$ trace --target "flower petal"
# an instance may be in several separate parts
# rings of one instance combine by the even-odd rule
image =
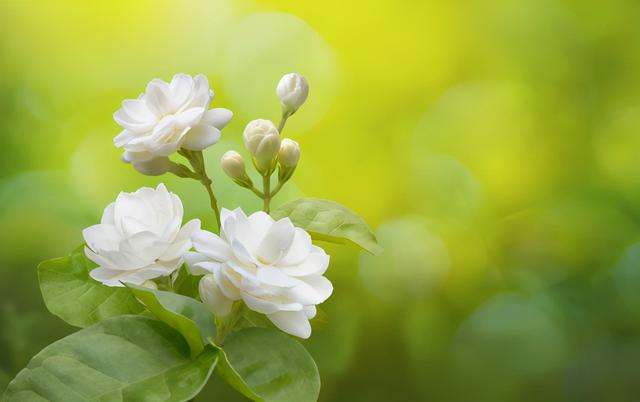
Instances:
[[[287,266],[279,265],[280,270],[288,275],[295,277],[298,277],[310,275],[322,275],[328,268],[330,260],[330,256],[320,248],[316,246],[312,246],[313,251],[308,255],[306,259],[297,265]]]
[[[83,237],[88,246],[94,251],[98,252],[101,250],[117,250],[121,239],[121,235],[114,225],[108,224],[98,224],[85,228],[83,231]]]
[[[285,332],[301,338],[306,339],[311,335],[311,326],[304,311],[281,311],[266,315],[276,326]]]
[[[213,126],[221,130],[227,125],[233,116],[233,114],[230,110],[223,108],[215,108],[209,110],[204,114],[201,122],[208,125]]]
[[[219,139],[221,135],[220,130],[212,126],[200,123],[189,130],[186,135],[182,144],[182,148],[189,150],[197,151],[202,150],[216,143]]]
[[[136,99],[127,99],[122,102],[122,108],[126,113],[130,117],[134,120],[141,123],[148,123],[153,124],[157,121],[157,117],[149,110],[144,100]]]
[[[188,99],[191,94],[193,87],[193,79],[190,75],[178,73],[174,75],[169,85],[170,90],[172,97],[172,105],[174,109],[178,109],[187,102]]]
[[[230,313],[233,301],[225,296],[225,294],[221,292],[212,274],[207,274],[199,281],[199,293],[203,303],[207,305],[213,313],[219,316],[225,316]]]
[[[148,161],[144,161],[140,162],[136,161],[132,162],[132,164],[136,170],[145,175],[150,176],[158,176],[163,174],[167,172],[171,169],[172,163],[168,157],[157,157]]]
[[[276,263],[289,251],[295,235],[295,229],[288,217],[275,222],[272,226],[271,226],[258,247],[256,253],[260,261],[266,264],[272,264]]]
[[[169,86],[167,83],[159,79],[154,79],[147,85],[144,99],[149,110],[153,112],[156,116],[161,117],[172,112],[171,93]]]
[[[284,257],[279,261],[279,265],[296,265],[302,263],[310,254],[312,245],[311,236],[304,230],[300,228],[295,228],[295,234],[294,239],[290,248]]]
[[[203,230],[196,230],[192,233],[191,238],[194,248],[200,253],[218,262],[224,262],[231,258],[231,252],[228,244],[218,236],[210,232]]]
[[[315,275],[302,278],[299,278],[303,281],[309,284],[317,293],[320,299],[318,303],[313,304],[318,304],[324,301],[329,298],[333,291],[333,285],[325,276]]]
[[[275,313],[279,310],[278,305],[270,301],[259,298],[252,295],[247,292],[240,292],[243,300],[251,310],[264,314],[270,314]]]

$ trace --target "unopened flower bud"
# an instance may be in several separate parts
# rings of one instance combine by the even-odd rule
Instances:
[[[288,180],[291,176],[296,167],[300,157],[300,149],[299,145],[296,141],[286,138],[282,140],[278,156],[279,166],[279,171],[278,175],[280,183]]]
[[[244,161],[241,155],[237,151],[230,150],[225,153],[222,157],[221,162],[222,168],[229,177],[233,179],[240,179],[246,175],[246,171]]]
[[[273,123],[269,120],[257,119],[248,124],[244,131],[243,137],[245,145],[247,149],[253,157],[255,165],[259,172],[263,174],[268,174],[273,171],[275,159],[279,151],[281,142],[279,132]]]
[[[223,171],[232,179],[242,186],[246,186],[251,184],[251,181],[246,172],[245,164],[243,158],[237,151],[229,150],[222,156],[221,163]]]
[[[299,107],[306,101],[309,91],[309,87],[307,81],[302,75],[295,73],[290,73],[283,76],[279,82],[276,89],[276,93],[281,103],[284,113],[291,115],[296,112]]]
[[[295,167],[299,161],[300,155],[300,149],[299,144],[295,141],[288,138],[284,138],[281,143],[279,153],[279,161],[282,166],[287,167]]]

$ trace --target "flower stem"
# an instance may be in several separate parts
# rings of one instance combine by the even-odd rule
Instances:
[[[216,336],[214,341],[217,346],[222,346],[223,342],[226,337],[234,328],[236,326],[242,315],[241,313],[242,309],[242,301],[236,301],[233,305],[230,314],[223,318],[218,319]]]
[[[285,112],[283,111],[278,127],[278,131],[281,135],[284,129],[287,119],[292,115],[288,112]]]
[[[270,192],[270,178],[271,174],[263,176],[263,191],[264,197],[263,199],[264,203],[263,210],[268,213],[269,213],[270,203],[272,196]]]
[[[221,221],[220,212],[216,197],[215,197],[212,186],[212,180],[205,174],[205,178],[201,180],[207,191],[209,196],[210,201],[210,205],[214,212],[216,220],[219,230],[221,226]]]
[[[207,191],[209,198],[211,207],[215,215],[218,228],[221,228],[221,222],[219,206],[213,190],[211,178],[207,175],[202,151],[191,151],[182,149],[178,152],[187,159],[194,170],[193,175],[188,175],[188,176],[201,182]]]

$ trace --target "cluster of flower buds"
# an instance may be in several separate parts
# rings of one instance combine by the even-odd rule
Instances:
[[[300,148],[297,142],[288,138],[281,138],[281,133],[288,118],[296,112],[306,100],[309,90],[308,84],[305,78],[299,74],[292,73],[284,75],[276,87],[276,92],[282,107],[282,118],[278,127],[271,120],[257,119],[249,122],[244,131],[243,136],[244,145],[251,156],[253,164],[261,176],[268,180],[277,167],[279,187],[291,178],[300,158]],[[245,164],[240,154],[235,151],[228,151],[223,156],[221,162],[224,172],[240,186],[251,189],[266,199],[272,197],[277,190],[271,193],[268,187],[261,192],[253,187],[253,183],[247,174]]]

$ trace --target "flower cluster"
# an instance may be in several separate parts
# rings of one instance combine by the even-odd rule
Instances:
[[[248,216],[240,209],[219,211],[213,191],[209,191],[219,224],[219,234],[200,229],[200,221],[196,219],[183,224],[183,206],[178,196],[169,192],[162,183],[155,189],[144,187],[133,193],[122,193],[105,209],[101,223],[84,229],[85,255],[99,266],[90,272],[92,278],[108,286],[123,286],[128,283],[157,288],[159,278],[165,277],[171,284],[178,269],[186,262],[192,275],[202,275],[199,284],[200,299],[220,318],[230,315],[234,303],[242,302],[250,309],[266,315],[276,326],[288,333],[304,338],[311,335],[310,321],[316,314],[316,306],[332,295],[332,283],[323,275],[329,264],[329,257],[323,249],[313,244],[310,235],[287,218],[275,220],[268,214],[270,200],[291,177],[301,156],[298,142],[280,136],[286,120],[298,110],[308,96],[308,83],[300,74],[286,74],[277,86],[276,92],[282,106],[282,120],[278,128],[269,120],[257,119],[248,123],[243,134],[244,143],[265,186],[262,190],[255,188],[247,173],[243,157],[236,150],[225,153],[221,161],[222,170],[240,186],[250,189],[264,200],[265,208]],[[205,76],[178,74],[168,83],[155,78],[148,84],[144,93],[134,100],[125,100],[113,118],[124,129],[114,140],[115,145],[124,149],[122,159],[144,174],[157,175],[170,172],[179,176],[197,179],[210,189],[212,183],[205,170],[201,151],[219,140],[222,128],[230,121],[233,112],[221,108],[207,110],[214,95]],[[186,157],[192,168],[176,163],[169,158],[174,152]],[[270,176],[278,169],[278,186],[271,191]]]

